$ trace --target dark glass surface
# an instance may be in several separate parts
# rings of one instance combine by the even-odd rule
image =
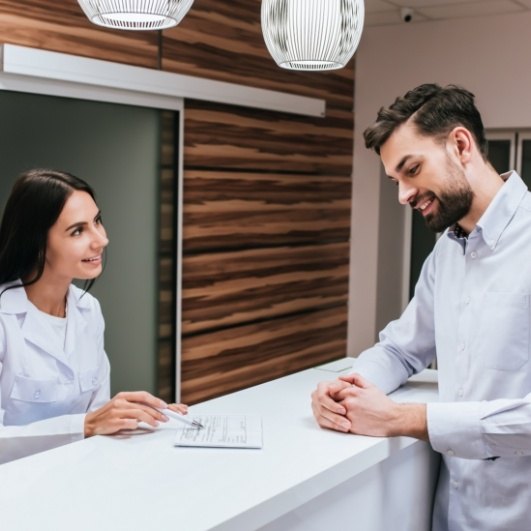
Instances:
[[[488,140],[488,156],[489,160],[499,174],[504,173],[509,170],[513,169],[510,160],[510,152],[511,144],[510,140]]]

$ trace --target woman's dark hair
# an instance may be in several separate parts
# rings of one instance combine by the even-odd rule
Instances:
[[[393,104],[386,108],[382,107],[378,113],[376,122],[364,131],[365,147],[374,149],[379,155],[381,146],[386,142],[396,128],[411,118],[420,133],[428,136],[432,136],[443,140],[454,127],[462,126],[469,130],[473,135],[479,150],[486,161],[487,155],[487,142],[481,116],[474,103],[474,94],[463,88],[453,85],[442,87],[436,84],[423,84],[408,92],[402,97],[397,98]]]
[[[48,232],[57,220],[67,200],[75,189],[86,192],[95,200],[95,196],[92,189],[85,181],[68,173],[47,169],[32,169],[20,175],[16,180],[6,204],[0,227],[0,284],[11,282],[21,279],[24,285],[31,285],[40,279],[44,271]],[[84,288],[88,291],[94,280],[90,280]]]

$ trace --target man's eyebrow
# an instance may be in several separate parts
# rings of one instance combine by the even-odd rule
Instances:
[[[413,155],[409,154],[407,155],[405,155],[400,161],[396,167],[395,170],[397,173],[400,173],[402,169],[405,164]]]

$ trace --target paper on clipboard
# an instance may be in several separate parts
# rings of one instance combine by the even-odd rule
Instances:
[[[262,427],[262,419],[256,416],[236,415],[193,415],[193,419],[199,421],[204,427],[200,429],[189,427],[183,427],[177,431],[174,443],[175,446],[188,447],[233,448],[253,448],[257,449],[262,448],[263,444]]]

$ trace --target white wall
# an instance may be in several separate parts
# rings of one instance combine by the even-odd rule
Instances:
[[[365,28],[356,57],[355,116],[352,227],[351,262],[349,300],[348,354],[352,356],[373,343],[376,336],[377,301],[388,297],[379,293],[378,263],[390,263],[386,285],[393,276],[398,284],[401,280],[401,257],[386,251],[385,247],[378,244],[378,236],[382,223],[402,222],[403,218],[380,208],[381,182],[379,160],[375,154],[365,149],[362,134],[363,130],[373,122],[380,107],[391,103],[395,98],[421,83],[430,82],[459,84],[473,92],[487,128],[531,127],[531,13],[445,21],[416,23]],[[397,291],[389,294],[390,304],[396,304]]]

